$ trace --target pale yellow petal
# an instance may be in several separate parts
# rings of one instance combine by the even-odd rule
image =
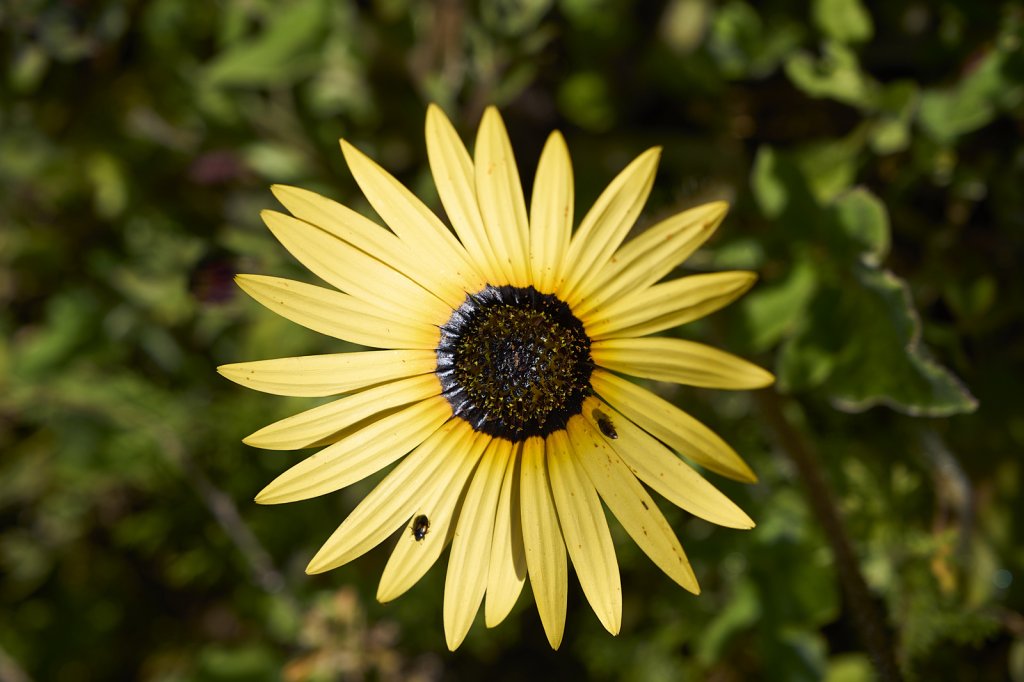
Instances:
[[[256,497],[256,502],[262,504],[276,504],[307,499],[335,491],[371,475],[403,456],[424,441],[451,416],[450,406],[443,397],[437,396],[412,405],[368,425],[339,442],[325,448],[282,473]]]
[[[407,247],[430,263],[430,267],[438,273],[439,279],[457,284],[465,292],[476,292],[483,288],[485,280],[472,264],[463,247],[437,216],[410,191],[372,160],[343,139],[341,147],[351,172],[370,204],[387,225],[399,236]]]
[[[735,271],[693,275],[659,284],[624,296],[605,306],[601,306],[582,318],[591,339],[596,340],[607,338],[644,336],[681,325],[706,316],[729,304],[751,288],[757,277],[752,272]]]
[[[522,533],[520,497],[520,474],[521,446],[515,445],[507,463],[497,509],[489,563],[488,583],[485,601],[485,622],[487,627],[494,627],[506,618],[520,595],[526,578],[527,571]]]
[[[268,228],[287,250],[309,270],[331,285],[376,306],[391,315],[443,325],[452,308],[401,273],[321,228],[275,211],[263,211],[261,215]],[[395,245],[404,248],[396,238]]]
[[[736,452],[718,436],[703,424],[667,401],[627,380],[596,368],[591,377],[591,383],[598,395],[626,417],[655,437],[699,465],[724,476],[740,481],[752,483],[757,481],[755,474]]]
[[[545,443],[537,436],[524,441],[522,456],[521,479],[521,495],[522,529],[528,571],[539,614],[548,640],[553,649],[558,649],[563,636],[566,616],[568,588],[568,571],[565,547],[551,494],[545,462]],[[563,457],[565,453],[550,453],[546,456],[556,454]]]
[[[534,181],[530,210],[530,257],[533,285],[543,293],[553,293],[558,282],[562,280],[561,268],[569,245],[574,215],[574,182],[571,161],[564,137],[557,131],[549,136],[541,155]]]
[[[660,148],[652,148],[640,155],[623,170],[604,191],[584,218],[570,243],[562,269],[563,281],[557,288],[559,296],[573,307],[593,289],[589,283],[600,277],[609,259],[622,242],[640,214],[652,187],[661,152]]]
[[[424,501],[434,499],[453,476],[458,474],[461,460],[450,456],[451,452],[466,448],[475,436],[465,421],[454,419],[447,422],[399,463],[356,507],[325,543],[307,566],[306,572],[311,574],[324,572],[342,565],[360,556],[381,543],[418,513]]]
[[[774,377],[768,372],[736,356],[703,344],[681,339],[650,337],[633,339],[608,339],[593,343],[591,349],[593,361],[598,365],[614,371],[650,379],[703,387],[734,390],[763,388],[774,383]]]
[[[437,365],[436,352],[425,350],[377,350],[368,351],[282,358],[268,360],[227,364],[216,368],[220,374],[241,385],[259,391],[280,395],[302,397],[320,397],[344,393],[387,381],[433,372]]]
[[[353,427],[363,420],[393,410],[398,407],[439,395],[441,391],[440,382],[432,372],[376,386],[300,413],[261,428],[243,440],[247,445],[274,450],[291,450],[321,446],[336,442],[350,434]]]
[[[713,202],[674,215],[656,224],[628,242],[610,258],[607,264],[579,295],[580,299],[572,307],[577,316],[583,316],[606,301],[611,301],[630,292],[641,290],[661,279],[687,258],[712,235],[726,214],[729,206],[724,202]]]
[[[475,471],[463,502],[459,520],[454,533],[445,586],[443,614],[446,642],[452,652],[462,643],[477,614],[487,586],[492,538],[495,525],[495,517],[505,469],[513,448],[512,443],[503,439],[493,439]]]
[[[481,213],[488,237],[500,260],[499,265],[513,286],[525,287],[531,284],[528,255],[529,231],[524,195],[512,149],[502,119],[496,108],[492,106],[486,109],[479,128],[475,148],[475,166],[476,190]]]
[[[598,431],[594,430],[586,419],[579,415],[569,420],[567,428],[574,456],[580,467],[585,471],[605,503],[627,532],[654,563],[679,585],[694,593],[700,593],[697,581],[689,562],[675,534],[651,497]]]
[[[345,206],[307,190],[275,184],[272,189],[279,201],[298,218],[319,228],[334,237],[352,246],[420,285],[424,290],[439,298],[430,305],[444,301],[449,309],[459,306],[464,298],[464,293],[458,283],[447,280],[429,260],[422,257],[422,253],[410,249],[398,236],[362,215]],[[379,292],[385,297],[395,295],[389,288],[384,288],[375,280],[370,280],[369,285],[377,285]]]
[[[566,546],[584,593],[601,623],[613,635],[618,634],[621,625],[622,597],[620,580],[614,547],[603,508],[595,488],[585,473],[579,469],[574,457],[569,453],[569,445],[565,430],[548,435],[549,455],[547,459],[551,488]]]
[[[431,104],[428,108],[426,120],[426,139],[429,162],[440,199],[456,233],[477,267],[488,282],[496,286],[509,284],[493,247],[490,242],[481,216],[476,191],[473,161],[450,121],[436,104]]]
[[[451,450],[448,456],[457,463],[457,467],[445,481],[445,485],[438,487],[433,496],[424,500],[414,514],[427,516],[430,524],[429,533],[421,540],[417,540],[410,532],[402,534],[385,567],[378,587],[377,598],[380,602],[388,602],[400,596],[415,584],[434,564],[453,535],[452,521],[458,510],[459,501],[465,489],[466,483],[491,439],[487,436],[475,434],[473,438]]]
[[[393,315],[388,315],[374,305],[347,294],[300,282],[281,278],[258,275],[238,275],[235,280],[243,290],[257,301],[283,317],[315,331],[356,344],[380,348],[411,349],[436,349],[440,337],[439,328],[423,322],[402,321]]]
[[[601,431],[599,420],[606,419],[611,425],[614,437],[610,437],[602,431],[606,441],[638,478],[675,505],[703,519],[726,527],[748,529],[754,526],[753,521],[734,503],[698,473],[648,433],[600,401],[590,398],[583,405],[583,415],[591,424],[593,431]]]

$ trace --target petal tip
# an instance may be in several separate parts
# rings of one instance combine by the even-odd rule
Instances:
[[[258,493],[254,499],[257,504],[264,505],[274,505],[289,501],[288,499],[283,499],[281,493],[274,489],[278,487],[271,483]]]
[[[717,227],[718,222],[727,214],[731,204],[724,200],[715,200],[704,205],[707,210],[712,214],[710,220],[706,221],[704,227],[707,229]]]
[[[235,363],[226,364],[217,366],[216,369],[217,373],[225,377],[230,379],[232,374],[234,374],[238,371],[235,367]]]
[[[350,155],[357,158],[362,156],[361,152],[353,145],[344,138],[339,138],[339,144],[346,161],[351,162]]]
[[[261,430],[253,433],[243,438],[241,442],[246,445],[252,447],[262,447],[259,445],[260,441],[259,434],[262,429]]]
[[[758,378],[758,385],[754,387],[760,389],[771,387],[775,383],[776,377],[770,372],[761,368],[757,368],[760,370],[760,375]]]
[[[327,561],[320,557],[320,553],[319,553],[313,557],[305,568],[305,573],[308,575],[314,575],[323,573],[331,569],[331,567]]]

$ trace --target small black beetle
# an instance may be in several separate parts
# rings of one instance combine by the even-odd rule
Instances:
[[[593,415],[601,432],[609,439],[617,439],[618,435],[611,419],[608,415],[601,411],[595,409]]]
[[[423,540],[429,531],[430,523],[428,517],[425,515],[419,515],[415,517],[411,530],[412,534],[417,542],[419,542]]]

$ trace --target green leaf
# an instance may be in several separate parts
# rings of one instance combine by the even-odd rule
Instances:
[[[862,287],[855,298],[855,320],[858,324],[843,362],[833,374],[830,384],[836,404],[844,410],[860,411],[877,404],[885,404],[913,416],[941,416],[974,411],[978,402],[955,376],[932,359],[920,340],[921,323],[913,305],[906,282],[887,271],[859,267],[855,272]]]
[[[818,201],[823,203],[831,200],[852,186],[858,171],[858,159],[864,147],[865,136],[863,127],[859,127],[846,137],[817,142],[805,146],[793,155],[795,161],[807,183],[809,189]]]
[[[839,352],[845,341],[845,330],[839,311],[841,299],[836,288],[825,288],[817,291],[801,320],[802,324],[796,334],[787,339],[778,353],[776,372],[778,389],[785,394],[815,389],[826,382],[834,370]]]
[[[753,352],[761,352],[775,345],[785,336],[794,332],[798,327],[816,287],[816,273],[810,261],[805,259],[797,259],[783,281],[768,286],[761,286],[743,299],[741,310],[745,336]]]
[[[920,98],[918,85],[911,81],[897,81],[882,88],[879,98],[879,115],[869,126],[869,142],[874,152],[881,155],[895,153],[906,149],[909,144],[911,136],[910,127]]]
[[[809,178],[817,175],[829,176],[828,166],[837,155],[834,148],[830,154],[814,153],[801,157],[792,153],[788,154],[766,147],[759,150],[754,162],[751,179],[753,193],[765,216],[783,225],[788,239],[797,244],[812,243],[829,257],[842,261],[856,259],[863,249],[859,244],[851,244],[843,229],[836,224],[836,218],[832,211],[822,205],[825,199],[817,196]],[[823,179],[817,191],[823,195],[830,195],[840,186],[847,184],[851,178],[847,171],[839,171],[836,175]]]
[[[780,176],[780,171],[777,154],[772,147],[763,147],[758,150],[753,164],[751,176],[751,187],[755,198],[763,214],[769,218],[776,218],[783,212],[789,200],[789,192],[784,178]]]
[[[124,211],[128,201],[128,186],[123,167],[113,155],[101,152],[93,155],[88,160],[84,171],[92,186],[94,209],[98,215],[106,219],[111,219],[117,217]]]
[[[480,17],[483,24],[493,31],[510,36],[520,36],[526,33],[536,30],[538,25],[551,8],[552,0],[492,0],[492,2],[484,3],[480,6]]]
[[[45,304],[45,323],[32,328],[26,328],[12,346],[11,364],[21,376],[31,377],[55,370],[72,360],[76,351],[96,336],[100,315],[95,297],[89,290],[72,289],[53,296]]]
[[[833,657],[829,661],[825,682],[872,682],[875,678],[874,670],[868,657],[863,654],[854,654],[850,653]]]
[[[609,129],[614,125],[615,115],[607,85],[601,74],[596,72],[581,72],[568,77],[563,83],[558,93],[559,108],[567,118],[584,129],[601,132]]]
[[[932,359],[920,340],[920,321],[913,307],[906,284],[890,272],[864,266],[855,266],[850,281],[843,282],[842,290],[821,291],[810,308],[810,318],[804,330],[788,342],[780,355],[778,373],[780,389],[787,391],[821,386],[840,410],[859,412],[876,405],[884,405],[913,416],[943,416],[974,411],[977,401],[955,376]]]
[[[838,198],[831,207],[838,225],[849,240],[861,247],[863,251],[861,257],[864,262],[871,265],[879,265],[888,254],[890,243],[890,227],[887,209],[882,201],[869,190],[859,186]]]
[[[760,15],[749,4],[736,0],[731,0],[716,10],[712,21],[707,43],[710,52],[725,76],[729,78],[739,78],[747,76],[766,77],[801,43],[804,33],[801,23],[779,20],[765,26]]]
[[[708,0],[673,0],[666,9],[661,19],[659,31],[661,37],[673,52],[682,55],[691,53],[700,46],[708,29],[709,15],[713,11]]]
[[[256,142],[244,150],[244,156],[247,166],[251,168],[267,179],[274,182],[287,182],[305,176],[309,171],[310,161],[300,150],[287,145],[270,142]]]
[[[823,55],[818,59],[803,50],[789,56],[785,64],[786,74],[795,86],[810,96],[816,98],[830,98],[862,110],[871,110],[876,106],[877,92],[877,83],[862,71],[855,53],[847,46],[835,41],[825,43]]]
[[[815,0],[813,7],[813,16],[815,24],[829,38],[845,43],[857,43],[869,41],[873,34],[873,23],[870,15],[859,0]]]
[[[798,630],[788,630],[780,633],[778,638],[768,642],[765,651],[766,668],[779,676],[779,678],[793,682],[819,682],[823,677],[827,660],[827,645],[824,637],[817,633]]]
[[[704,665],[710,665],[719,660],[730,640],[737,634],[755,624],[761,617],[761,606],[758,592],[751,580],[745,579],[737,585],[734,593],[720,612],[703,628],[699,637],[695,643],[695,653],[698,660]]]
[[[927,91],[922,95],[918,116],[922,128],[940,143],[950,143],[960,136],[981,128],[991,122],[999,111],[1019,107],[1024,101],[1024,79],[1020,58],[1020,45],[1024,32],[1019,18],[1004,22],[1002,34],[996,44],[965,77],[952,87]]]
[[[790,156],[779,152],[769,147],[762,147],[758,151],[754,161],[751,176],[751,184],[754,195],[765,217],[773,219],[802,217],[806,218],[818,210],[817,204],[800,169]],[[806,231],[802,223],[793,223],[792,228]]]
[[[278,11],[267,14],[268,26],[256,37],[231,46],[208,65],[205,74],[208,84],[224,86],[262,86],[288,83],[314,72],[321,61],[319,48],[324,38],[328,7],[323,0],[300,0],[292,4],[286,4]]]

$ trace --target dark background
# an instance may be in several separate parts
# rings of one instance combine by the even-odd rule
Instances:
[[[0,5],[0,679],[4,680],[537,679],[573,674],[599,680],[865,680],[873,675],[830,541],[806,492],[817,490],[840,512],[899,666],[910,679],[1024,679],[1024,558],[1020,517],[1024,283],[1019,274],[1024,236],[1024,9],[1019,2],[814,0],[629,2],[572,0],[461,2],[270,0],[112,2],[7,0]],[[640,226],[698,202],[724,197],[734,206],[716,238],[687,264],[687,270],[754,269],[762,281],[740,304],[679,332],[753,359],[778,373],[778,386],[758,394],[658,389],[720,432],[759,472],[759,485],[714,480],[759,523],[750,533],[719,528],[670,510],[704,591],[693,598],[661,574],[616,527],[624,596],[623,632],[615,639],[604,632],[572,581],[566,637],[559,652],[550,652],[528,591],[508,620],[493,631],[478,624],[457,653],[447,653],[441,626],[442,566],[397,602],[381,606],[373,598],[387,547],[320,577],[302,573],[309,558],[372,483],[285,507],[257,507],[252,496],[297,456],[246,448],[240,438],[311,403],[245,391],[215,375],[218,363],[338,350],[336,342],[291,324],[246,299],[230,281],[236,271],[311,280],[262,227],[258,210],[276,206],[267,186],[278,181],[312,188],[367,212],[336,145],[345,136],[438,207],[425,160],[423,116],[430,101],[442,105],[470,144],[483,107],[497,103],[505,117],[528,191],[543,139],[556,127],[567,137],[576,173],[577,219],[620,168],[651,144],[665,146],[658,179]],[[810,487],[800,456],[825,478],[827,489]]]

